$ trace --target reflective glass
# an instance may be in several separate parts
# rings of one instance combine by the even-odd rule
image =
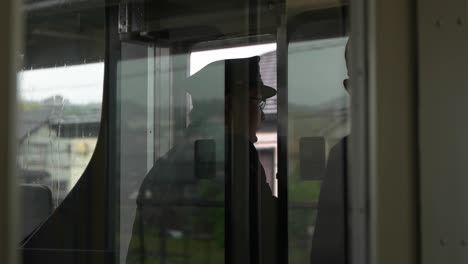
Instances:
[[[73,0],[67,1],[25,0],[23,4],[25,20],[23,69],[19,74],[18,162],[23,216],[21,251],[24,263],[235,263],[344,263],[346,243],[346,160],[345,153],[348,130],[348,96],[342,85],[347,76],[344,55],[347,38],[344,6],[334,1],[219,1],[132,1]]]
[[[58,206],[79,179],[90,160],[96,146],[101,116],[103,79],[104,75],[104,63],[95,63],[40,69],[23,70],[19,75],[20,115],[18,126],[18,138],[19,142],[18,165],[20,172],[21,182],[25,184],[35,184],[47,186],[52,192],[52,200],[54,208]]]
[[[224,261],[224,188],[225,182],[224,153],[225,136],[224,121],[224,63],[217,63],[205,66],[196,77],[189,78],[188,54],[171,54],[169,49],[161,47],[124,44],[122,51],[122,61],[119,66],[120,72],[119,94],[121,155],[120,160],[121,185],[120,183],[120,234],[121,262],[132,263],[175,263],[180,262],[203,263],[212,261],[218,263]],[[130,58],[143,54],[142,58]]]
[[[227,228],[226,210],[230,210],[226,179],[227,141],[242,134],[235,129],[227,130],[232,109],[225,107],[229,104],[238,104],[239,91],[229,90],[243,88],[229,85],[225,80],[232,80],[233,62],[248,61],[252,55],[261,55],[256,63],[263,80],[270,85],[276,82],[276,65],[274,45],[247,45],[225,48],[212,48],[199,51],[200,43],[191,52],[171,54],[169,49],[161,47],[124,44],[122,51],[123,60],[120,64],[119,104],[120,114],[120,171],[121,175],[120,202],[120,257],[122,262],[133,263],[185,262],[190,263],[225,262]],[[260,160],[265,168],[266,176],[264,186],[270,189],[270,198],[274,199],[275,162],[276,138],[270,135],[270,142],[266,137],[274,129],[275,123],[267,120],[268,125],[255,134],[258,139],[255,145],[260,151]],[[260,111],[258,99],[251,108]],[[246,99],[257,98],[250,91]],[[135,59],[137,53],[144,58]],[[260,102],[267,100],[260,96]],[[243,80],[241,75],[235,80]]]
[[[92,11],[86,10],[77,10],[71,6],[62,5],[57,2],[44,5],[46,1],[24,1],[23,8],[25,19],[24,49],[22,56],[23,68],[18,74],[18,101],[17,140],[18,144],[17,161],[19,190],[22,196],[22,212],[21,239],[25,239],[32,234],[63,201],[81,178],[94,153],[98,139],[101,123],[104,77],[104,18],[104,9],[98,8]],[[50,19],[49,14],[56,14],[55,19]]]
[[[346,138],[349,133],[349,96],[343,84],[348,77],[345,61],[345,48],[347,41],[342,14],[331,9],[326,12],[310,12],[308,16],[291,21],[290,40],[288,51],[288,156],[288,215],[289,263],[347,263],[346,197]]]

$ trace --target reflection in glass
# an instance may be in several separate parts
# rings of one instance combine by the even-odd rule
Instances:
[[[39,223],[43,221],[52,210],[58,206],[78,181],[88,164],[94,152],[99,131],[101,116],[104,69],[103,63],[94,63],[74,66],[27,70],[20,72],[18,76],[19,82],[19,115],[17,131],[18,149],[17,163],[18,167],[21,187],[26,200],[31,199],[25,208],[31,208],[25,211],[30,212],[32,206],[45,209],[39,212],[42,216],[36,221],[30,221],[31,216],[25,215],[25,223],[32,223],[24,226],[23,237],[30,233]],[[50,194],[50,205],[45,198],[42,206],[36,196],[46,197]]]
[[[226,233],[225,218],[226,210],[232,210],[225,204],[226,136],[236,138],[237,142],[247,142],[247,138],[239,137],[238,130],[226,131],[225,113],[235,110],[227,106],[236,103],[240,96],[236,90],[225,91],[225,80],[232,89],[248,88],[257,89],[244,81],[245,87],[237,86],[235,80],[242,81],[238,66],[236,71],[225,71],[224,61],[206,61],[210,56],[199,57],[191,56],[190,65],[185,65],[187,54],[178,54],[170,56],[169,51],[158,47],[147,50],[136,45],[125,45],[124,54],[140,52],[150,54],[147,59],[124,61],[120,66],[123,77],[121,84],[121,114],[133,116],[132,120],[122,118],[121,126],[122,146],[124,158],[121,164],[122,177],[121,192],[129,195],[121,199],[125,214],[120,217],[127,225],[121,225],[121,232],[128,240],[128,252],[123,260],[127,263],[156,263],[175,262],[200,263],[223,263],[225,259]],[[268,177],[262,186],[266,195],[266,188],[274,190],[275,150],[275,137],[269,146],[264,145],[260,152],[261,160],[268,164]],[[265,67],[265,62],[260,62],[260,70],[255,74],[262,75],[270,70],[269,76],[276,76],[276,67]],[[188,78],[191,64],[209,64]],[[172,80],[154,82],[148,77],[152,75],[165,76]],[[265,254],[264,259],[275,259],[276,251]],[[275,223],[275,214],[264,217],[270,223]],[[274,210],[272,204],[266,202],[262,210]],[[128,235],[129,230],[128,219],[133,220],[132,234]],[[274,237],[276,225],[270,224],[273,231],[264,232]],[[276,239],[265,239],[264,244],[276,243]],[[146,137],[148,131],[156,131],[154,136]],[[149,116],[158,122],[145,122]],[[242,111],[248,116],[248,108],[241,107]],[[273,192],[269,191],[270,200],[274,199]],[[126,243],[121,241],[121,247],[126,249]],[[257,106],[250,106],[256,111],[261,109]],[[153,54],[165,54],[153,58]],[[224,50],[215,50],[218,55]],[[275,65],[275,59],[268,62]],[[167,72],[174,68],[170,76]],[[147,160],[148,155],[155,160]],[[165,151],[159,152],[162,145]],[[169,99],[162,102],[161,97]],[[182,113],[181,117],[173,113]],[[226,98],[231,99],[229,105]],[[262,197],[262,201],[269,199]]]
[[[334,211],[335,203],[339,206],[344,205],[344,200],[340,200],[344,195],[342,183],[332,183],[332,172],[336,170],[340,179],[344,174],[336,164],[344,164],[345,160],[344,152],[335,155],[333,149],[348,133],[348,98],[342,83],[346,76],[346,70],[344,58],[344,52],[347,38],[330,38],[332,39],[301,41],[290,43],[288,51],[288,117],[289,126],[288,167],[289,171],[288,180],[288,186],[289,204],[288,208],[289,256],[290,263],[336,263],[326,261],[328,257],[335,256],[344,257],[340,248],[333,245],[345,240],[345,232],[341,228],[345,218],[340,210]],[[341,230],[337,238],[330,230]],[[327,183],[330,187],[326,188],[322,183]],[[317,222],[318,217],[325,225]],[[328,159],[328,162],[316,163]],[[323,255],[317,257],[317,252]]]
[[[172,263],[176,262],[197,263],[224,263],[224,188],[225,184],[224,149],[224,64],[216,64],[195,77],[187,79],[188,65],[181,65],[170,75],[171,65],[176,64],[182,55],[171,56],[165,48],[155,48],[156,52],[150,49],[149,54],[165,54],[159,57],[150,57],[145,60],[129,60],[121,63],[122,75],[132,77],[122,79],[122,114],[133,114],[134,121],[141,120],[140,126],[131,128],[128,119],[122,122],[122,136],[128,144],[123,145],[125,159],[121,165],[132,166],[141,165],[133,170],[122,167],[123,176],[122,193],[130,193],[122,202],[134,208],[134,217],[123,216],[122,219],[130,219],[133,224],[125,263]],[[138,141],[138,136],[153,130],[157,132],[151,138],[155,142],[148,147],[147,143],[149,138],[145,137],[143,142]],[[140,52],[142,48],[128,44],[123,54]],[[149,82],[147,76],[154,74],[159,77],[157,83]],[[130,182],[139,182],[133,191],[126,189]],[[153,116],[157,121],[153,125],[146,122],[148,116]],[[192,101],[187,100],[186,91],[190,91]],[[129,226],[120,226],[123,231],[129,230]],[[151,156],[155,160],[142,159],[145,156]],[[130,92],[129,87],[140,87]],[[173,115],[175,112],[184,113],[180,116]],[[144,165],[149,160],[149,169]],[[140,146],[147,150],[142,152]],[[191,104],[194,109],[188,110]],[[133,152],[137,155],[126,155]],[[148,94],[152,95],[148,101]],[[127,213],[132,214],[130,208]]]

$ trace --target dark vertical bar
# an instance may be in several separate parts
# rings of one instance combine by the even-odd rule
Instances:
[[[261,227],[259,222],[261,218],[259,202],[260,202],[260,182],[260,164],[258,164],[259,167],[254,175],[249,175],[249,179],[250,199],[249,201],[250,205],[250,230],[251,252],[251,263],[261,263],[260,244],[260,231]],[[249,162],[251,162],[253,158],[249,158]],[[250,163],[249,166],[253,166]]]
[[[278,152],[278,199],[279,203],[278,218],[278,232],[279,248],[280,250],[278,263],[288,263],[288,176],[288,166],[287,162],[288,158],[288,146],[287,142],[288,136],[288,89],[287,85],[288,81],[288,42],[286,18],[285,12],[283,11],[277,34],[277,102],[278,124],[277,132]],[[285,10],[285,4],[281,7]]]
[[[140,264],[144,264],[146,255],[145,254],[145,246],[144,231],[144,227],[143,229],[144,223],[143,218],[141,214],[137,213],[136,217],[138,217],[137,222],[138,220],[138,226],[139,246],[138,251],[139,249],[139,262]],[[142,206],[140,202],[138,202],[137,208],[137,212],[143,212],[143,210]]]
[[[238,264],[247,264],[251,263],[251,258],[252,242],[250,234],[251,229],[250,209],[251,205],[249,173],[249,158],[248,143],[245,139],[235,135],[240,131],[248,128],[248,110],[244,106],[248,104],[248,100],[247,91],[231,89],[235,95],[228,99],[233,100],[234,97],[242,99],[237,103],[230,103],[231,109],[229,109],[230,114],[227,120],[228,124],[227,136],[229,141],[229,152],[226,161],[229,165],[230,169],[231,193],[230,199],[232,213],[231,232],[232,241],[231,248],[232,249],[231,256],[233,263]],[[245,78],[247,69],[233,69],[230,73],[227,68],[224,76],[234,76],[237,78]],[[235,84],[226,82],[226,86]],[[228,79],[233,81],[233,78]]]
[[[105,58],[104,81],[102,115],[102,123],[108,124],[105,138],[107,139],[106,145],[108,149],[107,152],[109,157],[106,161],[107,174],[106,177],[107,186],[106,187],[108,196],[106,206],[108,212],[106,221],[107,223],[107,237],[106,248],[113,253],[113,258],[115,262],[119,259],[119,246],[115,235],[120,233],[118,229],[120,225],[119,217],[120,211],[120,169],[117,162],[119,159],[118,155],[119,143],[119,114],[117,85],[118,73],[117,69],[121,54],[121,44],[118,33],[119,15],[118,6],[110,6],[105,8],[106,16],[106,45]]]
[[[2,85],[0,104],[1,127],[0,134],[0,144],[2,153],[0,155],[0,208],[2,215],[0,218],[0,263],[20,263],[21,259],[17,251],[18,247],[17,244],[20,237],[21,227],[19,223],[21,219],[18,196],[19,197],[16,174],[16,162],[17,140],[16,127],[17,117],[16,106],[19,102],[16,92],[16,75],[20,65],[18,59],[24,37],[23,36],[23,29],[20,25],[26,13],[22,13],[20,8],[23,2],[9,0],[0,2],[1,13],[0,20],[0,25],[4,41],[0,42],[0,69],[0,81]]]
[[[348,169],[348,141],[346,137],[344,140],[341,161],[343,165],[340,177],[342,178],[342,190],[341,190],[343,194],[342,201],[344,213],[343,215],[344,231],[344,255],[345,263],[351,263],[350,258],[350,244],[349,218],[348,199],[349,195],[348,190],[348,180],[349,176]],[[345,36],[348,34],[350,21],[349,20],[349,9],[347,5],[343,5],[339,10],[339,19],[341,19],[341,26],[339,34]]]
[[[160,244],[160,248],[159,253],[161,264],[166,264],[167,262],[167,238],[166,236],[168,232],[167,231],[165,220],[166,221],[168,220],[166,219],[162,221],[162,225],[159,234]]]
[[[254,175],[249,175],[249,186],[250,192],[249,199],[250,211],[249,215],[250,225],[250,241],[251,245],[250,256],[251,263],[262,263],[261,256],[261,217],[262,217],[259,209],[261,208],[260,201],[261,190],[260,189],[260,168],[261,164],[257,164],[258,168]],[[248,21],[249,37],[259,35],[261,27],[261,19],[259,14],[261,14],[261,6],[258,0],[249,0]],[[252,168],[252,164],[249,163],[247,167]],[[248,161],[251,162],[253,159],[249,157]],[[253,78],[248,73],[248,78]],[[251,108],[251,104],[246,104]],[[249,155],[253,154],[249,150]],[[250,113],[250,108],[247,112]],[[250,72],[250,69],[247,70]]]
[[[369,107],[368,74],[367,40],[368,30],[368,4],[366,0],[356,0],[350,6],[350,21],[352,36],[350,48],[350,69],[348,69],[350,76],[354,76],[350,80],[350,84],[353,90],[353,95],[351,98],[351,133],[347,144],[348,158],[347,170],[348,178],[347,182],[348,228],[348,256],[351,263],[370,263],[369,244],[369,174],[369,147],[368,143],[369,133]]]
[[[411,52],[413,55],[413,65],[412,70],[414,74],[413,87],[417,87],[413,91],[412,95],[414,100],[413,105],[413,117],[416,124],[421,124],[420,115],[420,73],[419,69],[420,55],[420,37],[420,13],[419,9],[420,1],[411,1],[409,10],[412,18],[411,25],[411,30],[413,34],[410,35],[412,45]],[[422,226],[422,209],[421,162],[421,148],[417,147],[415,149],[414,157],[415,163],[413,189],[414,194],[413,198],[415,203],[414,207],[416,211],[413,223],[415,227],[415,241],[416,245],[415,260],[414,258],[415,263],[422,263],[423,259],[422,255],[423,253]],[[419,137],[421,130],[419,125],[414,126],[412,141],[419,143]]]
[[[191,235],[189,231],[187,230],[184,231],[183,246],[183,263],[185,264],[189,264],[190,262],[190,258],[189,254],[190,250],[190,237]]]
[[[229,264],[233,263],[232,258],[232,243],[233,239],[232,232],[232,205],[231,201],[232,197],[231,187],[232,189],[231,172],[231,168],[229,160],[230,160],[230,152],[231,146],[230,141],[225,130],[225,137],[224,141],[225,147],[225,163],[224,161],[225,169],[225,190],[224,207],[225,227],[224,225],[225,233],[225,263]],[[227,125],[228,125],[229,116],[225,108],[225,121]],[[226,125],[226,129],[228,132],[229,127]]]
[[[343,217],[344,217],[343,221],[344,225],[344,244],[345,246],[344,251],[344,255],[345,263],[351,263],[350,258],[350,247],[349,243],[350,243],[349,220],[349,215],[348,217],[349,210],[347,205],[349,196],[348,191],[348,145],[346,137],[344,140],[341,160],[342,164],[342,169],[340,177],[342,178],[342,190],[341,190],[343,194],[342,199],[343,208],[344,212]]]

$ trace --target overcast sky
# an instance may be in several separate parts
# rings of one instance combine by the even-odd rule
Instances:
[[[346,43],[346,37],[326,40],[312,41],[300,43],[290,43],[289,48],[289,67],[288,82],[290,94],[289,98],[291,103],[312,105],[324,103],[344,95],[342,81],[346,74],[346,69],[344,65],[344,47]],[[30,70],[23,71],[18,75],[19,81],[19,97],[24,100],[39,101],[52,96],[60,95],[75,104],[98,103],[102,102],[104,67],[104,63],[93,63],[73,66]],[[195,52],[190,55],[190,74],[193,74],[208,64],[214,61],[233,58],[244,58],[267,53],[276,50],[276,43]]]
[[[37,101],[56,95],[60,95],[71,102],[77,104],[94,103],[98,103],[102,102],[104,71],[104,63],[92,63],[73,66],[28,70],[20,72],[18,77],[19,87],[19,97],[24,100]]]

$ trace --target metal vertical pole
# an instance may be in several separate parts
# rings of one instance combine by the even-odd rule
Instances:
[[[348,163],[347,166],[348,170],[347,189],[348,209],[348,247],[350,263],[357,263],[364,264],[369,263],[369,207],[368,203],[369,191],[369,186],[368,182],[369,174],[369,168],[368,127],[369,104],[367,87],[368,83],[367,34],[368,19],[367,14],[367,0],[355,0],[350,6],[350,19],[352,40],[350,39],[349,67],[350,80],[350,84],[353,90],[353,95],[351,98],[351,117],[352,122],[351,133],[347,150]]]
[[[369,182],[369,237],[370,263],[399,263],[403,264],[417,263],[417,213],[417,139],[415,135],[417,127],[417,99],[415,95],[417,87],[415,49],[415,24],[413,20],[415,15],[414,4],[410,1],[401,0],[389,1],[369,0],[367,8],[368,24],[367,46],[368,54],[368,92],[369,112],[368,116]],[[396,196],[395,190],[399,190]]]
[[[0,120],[2,120],[0,130],[0,212],[2,212],[0,219],[0,263],[16,264],[18,260],[17,252],[18,230],[18,222],[17,189],[15,173],[15,165],[16,155],[15,151],[16,143],[16,136],[15,132],[16,122],[15,110],[16,104],[16,75],[19,64],[21,36],[21,15],[19,11],[19,7],[20,1],[6,0],[0,2],[0,30],[3,35],[2,41],[0,43],[0,82],[2,89],[0,89]]]

